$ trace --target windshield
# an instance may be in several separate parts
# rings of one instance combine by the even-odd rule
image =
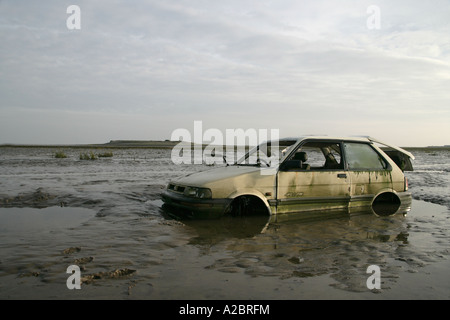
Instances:
[[[276,161],[278,164],[283,157],[288,154],[292,147],[297,141],[296,139],[287,139],[283,140],[270,141],[265,142],[251,149],[243,156],[235,162],[235,165],[261,165],[261,164],[269,166],[273,165]]]

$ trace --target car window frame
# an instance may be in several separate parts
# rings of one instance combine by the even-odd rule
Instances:
[[[290,171],[299,172],[314,172],[343,171],[347,171],[347,164],[345,160],[344,149],[343,145],[344,141],[340,139],[306,139],[301,141],[298,145],[293,148],[292,149],[289,154],[286,155],[283,162],[289,161],[295,153],[302,149],[306,145],[309,143],[314,143],[333,144],[337,144],[339,145],[342,167],[338,168],[326,168],[318,169],[320,168],[311,167],[311,169],[300,169],[302,168],[294,169],[290,169]],[[323,152],[320,153],[323,155]]]
[[[391,171],[392,167],[388,160],[375,148],[374,148],[373,144],[368,142],[360,141],[343,140],[341,145],[343,150],[344,167],[346,171],[353,171],[351,172],[360,171]],[[350,168],[348,159],[349,160],[345,146],[346,143],[357,144],[366,145],[372,149],[383,161],[385,163],[385,167],[383,168]]]

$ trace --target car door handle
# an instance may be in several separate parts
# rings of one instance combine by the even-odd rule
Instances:
[[[337,177],[340,178],[347,178],[347,176],[344,172],[343,174],[337,174]]]

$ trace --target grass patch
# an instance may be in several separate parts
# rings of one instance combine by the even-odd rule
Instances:
[[[88,153],[80,153],[80,160],[95,160],[99,158],[91,151]]]
[[[93,151],[89,151],[91,152],[80,153],[80,160],[96,160],[99,158],[113,157],[113,153],[111,152],[107,152],[96,154]]]
[[[111,152],[104,152],[106,153],[102,153],[98,154],[98,157],[113,157],[113,153]]]
[[[57,158],[67,158],[67,155],[62,151],[57,151],[56,153],[55,151],[54,157]]]

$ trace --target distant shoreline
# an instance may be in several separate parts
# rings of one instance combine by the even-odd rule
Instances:
[[[153,141],[141,140],[111,140],[110,142],[102,144],[47,144],[1,144],[0,148],[10,147],[17,148],[172,148],[180,142],[178,141],[161,141],[157,140]]]
[[[120,148],[148,148],[165,149],[172,148],[182,141],[158,140],[112,140],[106,143],[100,144],[53,144],[11,144],[7,143],[3,144],[0,144],[0,148],[5,148],[9,147],[14,148]],[[424,150],[428,151],[439,150],[450,150],[450,145],[446,145],[442,146],[437,146],[415,147],[402,147],[403,149],[411,151],[418,150]]]

